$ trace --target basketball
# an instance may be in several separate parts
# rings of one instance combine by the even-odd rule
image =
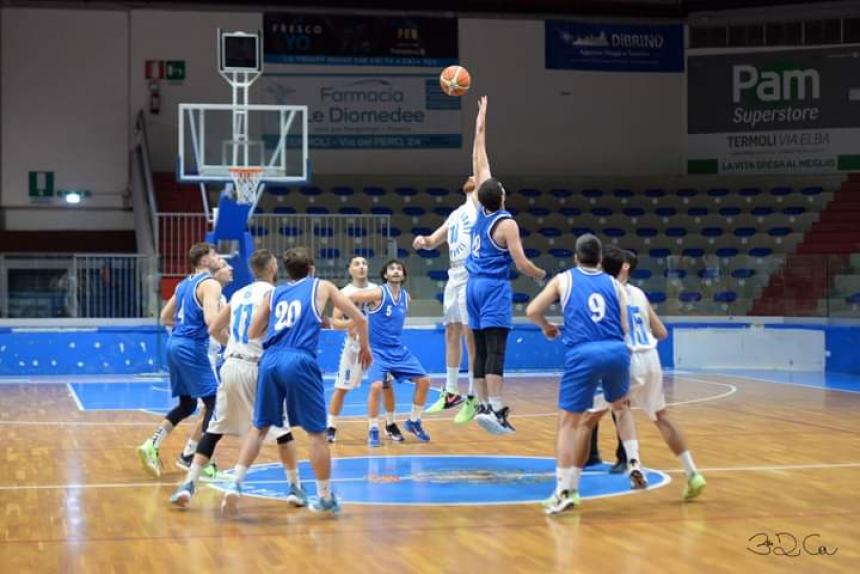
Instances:
[[[471,83],[471,77],[467,69],[461,66],[452,65],[444,69],[440,75],[440,85],[443,92],[450,96],[462,96],[468,91]]]

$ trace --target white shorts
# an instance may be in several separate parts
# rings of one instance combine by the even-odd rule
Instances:
[[[665,398],[663,390],[663,376],[659,355],[656,349],[631,353],[630,380],[630,389],[629,394],[632,406],[640,408],[652,421],[656,420],[656,413],[666,408]]]
[[[337,374],[334,386],[337,389],[352,390],[359,387],[364,376],[363,369],[359,361],[359,355],[360,347],[357,341],[347,336],[344,342],[344,346],[341,355]]]
[[[258,364],[248,361],[232,357],[224,362],[221,369],[221,383],[217,391],[215,411],[214,415],[210,422],[207,432],[218,434],[241,436],[247,432],[252,424],[257,387]],[[277,437],[289,432],[289,422],[285,418],[283,427],[273,427],[269,434]]]
[[[466,287],[468,280],[468,273],[464,266],[449,268],[448,273],[449,278],[445,287],[443,301],[443,319],[444,324],[459,323],[469,325],[466,298]]]

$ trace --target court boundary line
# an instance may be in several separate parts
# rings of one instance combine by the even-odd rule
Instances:
[[[851,394],[860,394],[860,390],[833,388],[812,385],[785,381],[778,381],[754,377],[729,374],[722,372],[709,373],[705,372],[698,372],[697,375],[726,377],[739,380],[746,380],[754,382],[758,382],[772,384],[798,387],[830,392],[843,392]]]
[[[68,381],[65,386],[66,386],[67,390],[77,406],[80,412],[87,412],[76,392],[72,386]]]

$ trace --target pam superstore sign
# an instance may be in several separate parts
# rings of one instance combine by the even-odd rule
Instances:
[[[848,48],[840,48],[694,56],[688,57],[688,173],[822,173],[860,169],[860,51]]]
[[[447,96],[441,92],[436,74],[309,74],[273,73],[264,75],[261,81],[265,100],[272,104],[303,104],[309,107],[309,146],[318,149],[362,149],[461,148],[462,144],[460,99]]]

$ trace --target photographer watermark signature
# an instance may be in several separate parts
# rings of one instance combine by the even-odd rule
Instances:
[[[819,533],[811,533],[800,537],[788,532],[782,531],[773,533],[761,532],[753,534],[748,540],[747,550],[755,554],[762,556],[772,555],[776,556],[797,557],[803,554],[815,556],[834,556],[838,551],[838,547],[830,547],[824,543]]]

